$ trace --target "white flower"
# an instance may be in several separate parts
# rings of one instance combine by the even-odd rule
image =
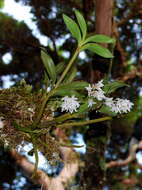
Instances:
[[[117,98],[118,99],[113,100],[113,98],[107,98],[106,96],[105,101],[105,105],[109,106],[110,107],[112,112],[118,113],[122,114],[120,113],[125,113],[129,112],[133,105],[134,105],[130,100]]]
[[[93,91],[92,96],[98,100],[100,101],[104,99],[105,99],[104,91],[100,89],[100,90]]]
[[[104,86],[103,81],[104,80],[101,80],[93,86],[97,89],[103,88],[102,87]]]
[[[115,104],[119,113],[125,113],[129,112],[134,104],[129,100],[127,99],[122,99],[118,98],[115,100]]]
[[[93,89],[89,83],[89,86],[84,88],[88,91],[88,96],[91,96],[92,93],[91,93]]]
[[[105,103],[103,103],[107,106],[112,107],[114,106],[114,103],[113,98],[105,97]]]
[[[0,117],[0,128],[1,130],[4,126],[4,122],[1,120],[4,118]]]
[[[122,111],[120,107],[120,106],[117,105],[115,101],[114,101],[112,105],[110,106],[108,107],[110,107],[112,112],[118,113],[122,113]]]
[[[89,99],[88,102],[88,107],[92,107],[95,103],[96,104],[93,100],[94,99]]]
[[[78,109],[80,105],[78,101],[77,100],[79,99],[74,96],[70,97],[66,96],[63,98],[62,97],[62,101],[63,101],[61,105],[61,111],[64,112],[62,111],[71,112],[69,113],[77,112],[77,107]]]
[[[105,98],[104,91],[102,89],[98,89],[94,88],[94,86],[93,84],[91,88],[90,84],[88,88],[87,86],[86,88],[88,92],[88,96],[91,97],[97,98],[96,99],[101,101],[102,100]]]
[[[98,90],[99,92],[100,88],[102,90],[101,88],[104,86],[103,81],[104,80],[99,81],[98,83],[92,85],[91,87],[90,83],[88,87],[85,87],[88,92],[88,93],[94,90]]]
[[[102,84],[103,80],[100,81],[94,85],[94,83],[91,87],[90,83],[88,87],[86,87],[87,92],[88,90],[88,95],[89,97],[93,97],[100,101],[104,99],[105,97],[104,93],[106,93],[100,88],[104,86],[103,82]]]
[[[85,88],[88,92],[88,96],[91,97],[95,98],[100,101],[104,100],[104,104],[109,107],[110,107],[111,111],[117,113],[125,113],[129,112],[134,104],[129,100],[125,99],[116,98],[115,100],[112,98],[107,97],[106,98],[105,93],[102,89],[103,85],[104,87],[103,80],[102,80],[97,83],[92,85],[89,84],[89,86]],[[88,102],[88,107],[92,107],[94,103],[92,99],[91,98]]]

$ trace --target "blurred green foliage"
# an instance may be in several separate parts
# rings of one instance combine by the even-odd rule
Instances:
[[[4,0],[0,0],[0,8],[3,8],[4,6]]]

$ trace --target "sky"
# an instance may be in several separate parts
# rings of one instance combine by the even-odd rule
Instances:
[[[32,31],[33,35],[38,38],[41,44],[47,46],[48,42],[48,38],[45,36],[40,34],[40,33],[37,27],[35,22],[32,21],[33,15],[30,13],[31,7],[27,6],[25,6],[21,3],[17,3],[13,0],[5,0],[4,4],[4,8],[3,8],[0,10],[1,12],[6,13],[11,16],[15,19],[19,21],[24,21]],[[8,88],[14,84],[14,82],[10,81],[10,76],[8,75],[4,76],[2,76],[1,79],[2,79],[4,84],[3,87],[4,88]],[[6,53],[2,58],[5,64],[8,64],[11,60],[12,58],[10,53]],[[16,74],[15,77],[17,77]]]
[[[32,21],[32,18],[34,18],[32,14],[30,13],[31,7],[27,6],[25,6],[21,3],[17,3],[13,0],[5,0],[4,7],[2,10],[2,12],[7,13],[17,20],[20,21],[24,21],[33,32],[32,32],[34,36],[35,36],[39,39],[41,44],[46,46],[48,42],[48,38],[45,36],[40,34],[40,33],[37,28],[36,23]]]

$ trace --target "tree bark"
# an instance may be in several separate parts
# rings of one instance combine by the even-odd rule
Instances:
[[[113,23],[113,17],[112,13],[113,5],[113,0],[95,0],[95,33],[98,34],[103,34],[108,36],[112,36],[113,32],[112,33],[113,29],[112,25]],[[110,59],[103,59],[102,57],[95,55],[94,56],[94,60],[95,60],[92,65],[93,71],[94,72],[90,72],[91,77],[91,82],[96,82],[99,80],[101,80],[107,72],[109,68]],[[106,48],[108,47],[108,44],[100,44]],[[100,76],[98,79],[97,76]]]
[[[72,180],[75,176],[79,169],[79,159],[76,153],[73,149],[72,147],[60,147],[60,152],[62,156],[62,161],[63,159],[64,166],[62,170],[58,176],[54,177],[50,177],[43,171],[39,169],[36,171],[35,176],[35,177],[31,179],[35,184],[41,185],[42,189],[43,190],[65,190],[68,186],[69,183],[73,181]],[[15,161],[17,165],[19,165],[25,174],[30,179],[34,171],[34,164],[30,163],[25,156],[23,156],[18,153],[14,150],[14,149],[10,151],[10,154]],[[66,141],[68,138],[65,134],[61,129],[56,129],[55,133],[58,138],[60,139],[59,141],[63,143],[66,143]]]
[[[42,189],[45,190],[65,190],[66,188],[78,171],[79,167],[79,162],[77,158],[76,157],[76,153],[70,148],[63,147],[60,149],[63,157],[64,162],[64,166],[62,170],[58,176],[56,177],[50,177],[43,171],[38,169],[35,174],[35,175],[34,179],[30,179],[36,184],[41,185]],[[16,164],[20,166],[23,171],[28,178],[31,178],[32,175],[34,170],[34,164],[30,163],[27,159],[27,158],[17,153],[14,149],[10,151],[10,155],[13,157],[16,162]],[[69,160],[73,158],[75,159],[71,160]]]
[[[99,34],[104,34],[110,36],[112,35],[112,17],[113,1],[111,0],[96,0],[95,10],[96,20],[95,25],[96,33]]]

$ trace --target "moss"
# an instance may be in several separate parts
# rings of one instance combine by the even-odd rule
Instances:
[[[36,128],[37,129],[33,129],[34,118],[38,115],[38,111],[42,102],[42,92],[38,92],[34,93],[32,91],[31,86],[25,84],[25,83],[23,84],[22,84],[17,87],[13,87],[9,89],[6,89],[0,90],[0,117],[2,117],[3,118],[4,126],[0,131],[0,141],[1,141],[6,145],[10,146],[11,148],[15,148],[24,141],[33,143],[33,139],[34,137],[34,142],[39,150],[50,160],[54,163],[55,161],[60,159],[59,154],[59,144],[57,140],[52,134],[52,125],[48,122],[53,119],[52,112],[49,106],[46,106],[43,116],[40,122]]]

